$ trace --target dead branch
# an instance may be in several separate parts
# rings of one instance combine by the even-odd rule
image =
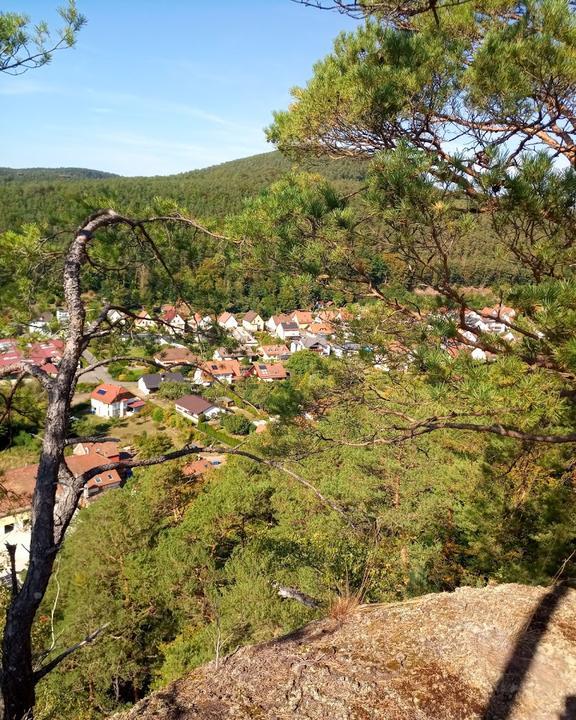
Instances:
[[[36,684],[64,660],[79,649],[92,642],[112,623],[108,622],[103,625],[88,635],[81,641],[70,647],[65,650],[52,660],[38,670],[34,672],[34,680]]]
[[[308,607],[313,608],[319,607],[320,603],[319,601],[312,597],[295,588],[287,586],[283,586],[276,582],[271,583],[277,589],[277,593],[280,598],[292,600],[296,601]]]

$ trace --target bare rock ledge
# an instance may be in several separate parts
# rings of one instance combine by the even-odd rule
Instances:
[[[281,720],[299,718],[313,720],[434,720],[500,719],[522,720],[576,719],[576,591],[563,586],[545,588],[510,584],[479,589],[462,588],[452,593],[432,594],[398,604],[360,606],[341,621],[330,618],[310,624],[295,633],[260,645],[242,648],[223,660],[207,664],[140,702],[127,713],[114,716],[117,720]]]

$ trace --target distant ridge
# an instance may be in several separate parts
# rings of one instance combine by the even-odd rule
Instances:
[[[31,181],[46,180],[54,180],[101,179],[119,177],[117,174],[91,169],[70,167],[52,168],[14,168],[0,167],[0,182],[7,182],[21,180]]]
[[[175,174],[131,177],[94,169],[73,167],[45,168],[41,167],[31,168],[16,168],[0,167],[0,182],[17,180],[30,181],[81,179],[101,179],[122,178],[129,180],[152,178],[156,179],[185,178],[193,179],[199,176],[230,177],[245,178],[256,173],[263,182],[272,182],[295,167],[294,163],[286,159],[279,151],[271,151]],[[304,162],[296,165],[303,170],[317,172],[331,179],[361,180],[365,177],[366,165],[364,161],[347,159],[331,160],[318,159]]]
[[[293,163],[275,151],[243,158],[180,174],[132,177],[120,176],[95,170],[79,168],[40,168],[20,169],[0,168],[0,185],[2,196],[0,207],[0,232],[20,227],[26,223],[38,223],[56,231],[65,225],[77,223],[98,207],[109,206],[131,214],[146,213],[156,198],[166,198],[186,209],[187,213],[199,218],[214,220],[239,211],[247,199],[258,194],[292,170],[316,173],[328,179],[340,193],[345,194],[356,191],[366,183],[367,162],[353,159],[325,160],[314,160],[310,162]]]

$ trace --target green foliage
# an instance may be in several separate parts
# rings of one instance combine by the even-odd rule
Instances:
[[[157,407],[152,410],[151,415],[151,416],[154,421],[154,422],[161,423],[163,422],[165,418],[165,414],[163,409],[159,407]]]
[[[236,439],[224,432],[217,430],[215,427],[204,420],[200,419],[200,420],[197,426],[199,431],[205,434],[209,439],[228,446],[235,446],[238,442]]]
[[[176,382],[162,382],[157,392],[158,396],[171,400],[175,400],[183,396],[190,390],[190,386],[188,383]]]
[[[46,22],[41,22],[31,27],[30,19],[25,15],[12,12],[0,12],[0,72],[17,75],[50,62],[53,52],[62,48],[68,48],[73,46],[78,32],[86,22],[84,17],[77,10],[75,0],[68,0],[67,4],[57,10],[64,25],[58,30],[58,40],[52,39],[49,28]]]
[[[172,449],[172,440],[166,435],[160,433],[150,436],[145,432],[134,439],[134,444],[137,449],[139,457],[145,459],[165,454]]]
[[[226,430],[234,435],[248,435],[254,428],[253,424],[244,416],[240,414],[224,414],[220,420],[221,426]]]

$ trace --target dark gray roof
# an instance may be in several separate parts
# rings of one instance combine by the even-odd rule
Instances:
[[[199,415],[214,407],[214,405],[200,396],[189,394],[191,395],[186,395],[176,400],[174,404],[185,409],[190,413],[195,415]]]
[[[160,386],[162,380],[160,374],[156,373],[154,374],[148,374],[144,375],[140,378],[143,382],[145,386],[148,390],[157,390]]]
[[[162,382],[184,382],[186,381],[182,374],[178,372],[167,372],[162,375],[158,373],[142,375],[141,379],[143,380],[145,387],[149,390],[158,390]]]
[[[187,382],[183,375],[179,372],[166,372],[162,377],[162,382]]]

